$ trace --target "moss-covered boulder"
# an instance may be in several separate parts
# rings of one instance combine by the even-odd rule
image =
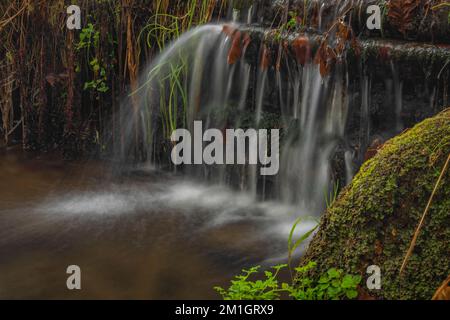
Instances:
[[[431,299],[435,291],[450,273],[450,172],[446,173],[435,197],[415,247],[414,251],[402,276],[399,275],[399,270],[415,231],[446,160],[450,152],[450,110],[446,110],[435,117],[427,120],[389,141],[381,148],[376,156],[365,163],[351,184],[342,191],[338,199],[322,218],[319,230],[313,239],[303,259],[302,264],[312,260],[318,263],[318,267],[314,272],[320,273],[332,267],[342,268],[347,272],[360,274],[366,277],[366,268],[371,265],[379,265],[382,273],[382,289],[377,291],[366,291],[372,296],[383,299]]]

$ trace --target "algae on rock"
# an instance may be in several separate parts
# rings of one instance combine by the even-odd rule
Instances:
[[[408,247],[435,185],[450,151],[450,108],[434,117],[426,120],[388,142],[381,148],[376,156],[365,163],[351,184],[344,189],[338,199],[322,218],[319,229],[302,260],[302,264],[315,260],[318,266],[315,272],[321,272],[332,267],[341,268],[350,273],[358,273],[365,276],[367,267],[374,264],[381,268],[381,290],[368,291],[363,283],[363,289],[376,298],[385,299],[431,299],[435,291],[450,273],[450,172],[446,173],[440,185],[420,234],[413,253],[402,276],[399,275],[399,270]]]

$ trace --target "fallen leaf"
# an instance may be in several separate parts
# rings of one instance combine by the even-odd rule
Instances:
[[[438,289],[432,299],[433,300],[450,300],[450,276],[449,276]]]

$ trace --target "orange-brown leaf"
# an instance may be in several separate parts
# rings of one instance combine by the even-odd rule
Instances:
[[[228,36],[232,37],[236,31],[238,29],[234,26],[229,24],[225,24],[222,29],[222,32]]]
[[[390,0],[388,6],[389,9],[388,16],[390,23],[399,31],[404,35],[406,35],[407,31],[411,30],[413,26],[414,20],[416,16],[416,10],[420,4],[420,0]]]
[[[434,295],[432,299],[435,300],[450,300],[450,276],[449,276],[438,289]]]
[[[320,64],[322,60],[326,59],[325,56],[325,48],[326,44],[324,41],[319,47],[316,53],[316,55],[314,59],[314,63],[316,64]]]
[[[232,65],[233,64],[234,64],[241,58],[242,54],[242,50],[241,33],[240,31],[236,31],[233,36],[232,39],[232,43],[228,56],[228,64]]]
[[[303,66],[307,63],[306,62],[310,60],[311,52],[311,48],[310,43],[308,38],[304,36],[300,36],[294,40],[292,46],[294,50],[296,59],[299,64]]]
[[[322,60],[320,63],[320,73],[322,77],[324,77],[329,74],[330,70],[330,66],[328,65],[327,61]]]
[[[354,37],[353,39],[352,37],[351,45],[352,49],[353,49],[356,56],[360,56],[362,51],[361,45],[360,44],[358,40]]]
[[[384,46],[379,48],[379,56],[381,60],[386,61],[390,60],[391,55],[391,51],[390,47],[386,46]]]
[[[344,23],[343,22],[339,22],[337,36],[343,40],[344,41],[351,39],[352,35],[351,29]]]
[[[317,64],[319,64],[319,68],[321,76],[324,77],[330,73],[333,65],[335,64],[337,57],[335,52],[326,42],[322,42],[316,54],[314,61]]]
[[[263,70],[267,70],[270,66],[271,62],[270,51],[267,47],[268,46],[264,45],[263,48],[260,61],[260,68]]]

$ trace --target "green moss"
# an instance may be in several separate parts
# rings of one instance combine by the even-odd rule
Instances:
[[[411,258],[403,275],[399,277],[399,270],[408,247],[450,150],[450,109],[437,116],[427,120],[386,143],[376,156],[365,163],[351,184],[343,190],[339,198],[323,217],[318,232],[311,243],[301,264],[316,260],[318,264],[317,273],[332,267],[342,268],[349,273],[359,273],[364,276],[367,267],[374,264],[380,266],[382,273],[382,290],[369,292],[378,298],[391,299],[430,299],[435,291],[450,272],[450,171],[446,174],[433,202]]]

